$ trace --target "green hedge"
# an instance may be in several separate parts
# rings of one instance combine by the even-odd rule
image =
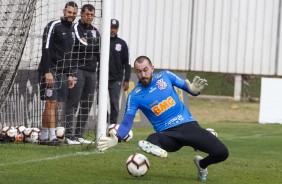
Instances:
[[[202,94],[209,95],[230,96],[234,96],[234,81],[235,75],[233,74],[211,73],[209,72],[187,72],[187,79],[192,80],[195,75],[197,75],[208,80],[208,87],[204,90]],[[242,82],[243,82],[242,87],[242,97],[249,98],[259,98],[260,96],[261,80],[261,76],[243,75]]]
[[[228,96],[234,97],[234,86],[235,74],[225,74],[221,73],[203,72],[191,71],[185,72],[181,71],[175,71],[173,72],[184,74],[184,76],[186,72],[186,76],[192,83],[193,78],[197,75],[208,80],[208,87],[203,90],[202,94],[207,95]],[[254,98],[260,98],[261,84],[261,78],[263,77],[274,78],[282,78],[280,75],[280,77],[276,76],[269,76],[247,75],[243,75],[242,78],[242,90],[241,97],[247,99],[251,100]],[[159,69],[155,69],[155,71],[159,71]],[[132,72],[134,73],[134,71],[132,68]]]

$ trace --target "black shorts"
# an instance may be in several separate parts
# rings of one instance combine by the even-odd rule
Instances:
[[[40,90],[40,99],[43,100],[56,100],[59,102],[65,102],[67,97],[68,91],[68,83],[67,76],[64,74],[59,73],[54,76],[55,80],[53,87],[47,87],[46,83],[45,82],[45,74],[39,73],[39,78],[40,84],[39,82]]]
[[[226,148],[224,144],[215,136],[211,133],[205,129],[200,127],[200,125],[196,122],[188,122],[175,127],[174,127],[158,133],[154,133],[148,136],[147,141],[153,144],[157,145],[163,149],[169,152],[174,152],[180,149],[184,146],[188,146],[192,147],[197,150],[207,153],[211,154],[216,152],[220,150],[225,150]]]

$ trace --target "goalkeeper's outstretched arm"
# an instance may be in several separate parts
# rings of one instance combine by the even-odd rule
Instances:
[[[123,121],[122,121],[120,126],[116,135],[110,134],[110,137],[104,136],[103,136],[98,139],[97,148],[100,151],[104,151],[108,149],[117,145],[129,132],[133,124],[134,116],[135,115],[124,115]]]
[[[196,96],[197,94],[198,96],[203,89],[204,89],[207,84],[208,86],[207,80],[205,79],[200,78],[199,76],[195,76],[192,83],[189,83],[191,82],[187,79],[186,78],[186,83],[189,93]]]

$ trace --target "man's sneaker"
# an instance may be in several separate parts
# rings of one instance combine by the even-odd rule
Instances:
[[[81,143],[76,140],[74,140],[66,138],[65,142],[70,145],[78,145]]]
[[[52,146],[62,146],[62,142],[57,139],[53,139],[52,141],[49,141],[47,145]]]
[[[138,144],[139,146],[144,152],[152,154],[156,156],[163,157],[167,157],[167,152],[164,150],[160,148],[160,147],[150,143],[148,141],[140,140]]]
[[[39,139],[38,142],[39,145],[48,145],[49,144],[49,140],[48,139],[42,140]]]
[[[195,164],[198,169],[198,179],[201,181],[205,181],[207,179],[208,173],[208,169],[206,168],[204,169],[200,167],[200,160],[204,159],[202,157],[197,155],[196,157],[195,155],[194,162]]]
[[[77,138],[78,142],[80,142],[82,144],[93,144],[96,142],[92,141],[82,138]]]

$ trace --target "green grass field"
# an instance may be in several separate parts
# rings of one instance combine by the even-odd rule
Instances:
[[[151,183],[155,184],[162,183],[202,183],[197,178],[197,171],[193,161],[194,156],[198,154],[202,156],[206,153],[196,152],[191,147],[186,147],[175,153],[169,153],[167,158],[159,158],[142,152],[137,145],[138,140],[144,139],[153,131],[151,127],[133,127],[134,139],[127,143],[121,143],[116,147],[103,153],[97,152],[94,146],[72,146],[52,147],[27,144],[0,144],[0,183],[22,183],[69,183],[123,183]],[[259,107],[259,103],[234,102],[197,99],[192,98],[190,103],[191,111],[199,122],[204,128],[214,128],[217,132],[219,137],[227,146],[230,152],[230,156],[225,162],[213,165],[209,167],[209,175],[208,180],[204,183],[217,184],[255,184],[259,183],[266,184],[277,184],[282,182],[282,145],[282,126],[277,124],[265,125],[257,123]],[[150,162],[151,166],[148,172],[145,176],[138,178],[133,177],[128,174],[125,167],[125,162],[129,155],[137,152],[146,155]]]

